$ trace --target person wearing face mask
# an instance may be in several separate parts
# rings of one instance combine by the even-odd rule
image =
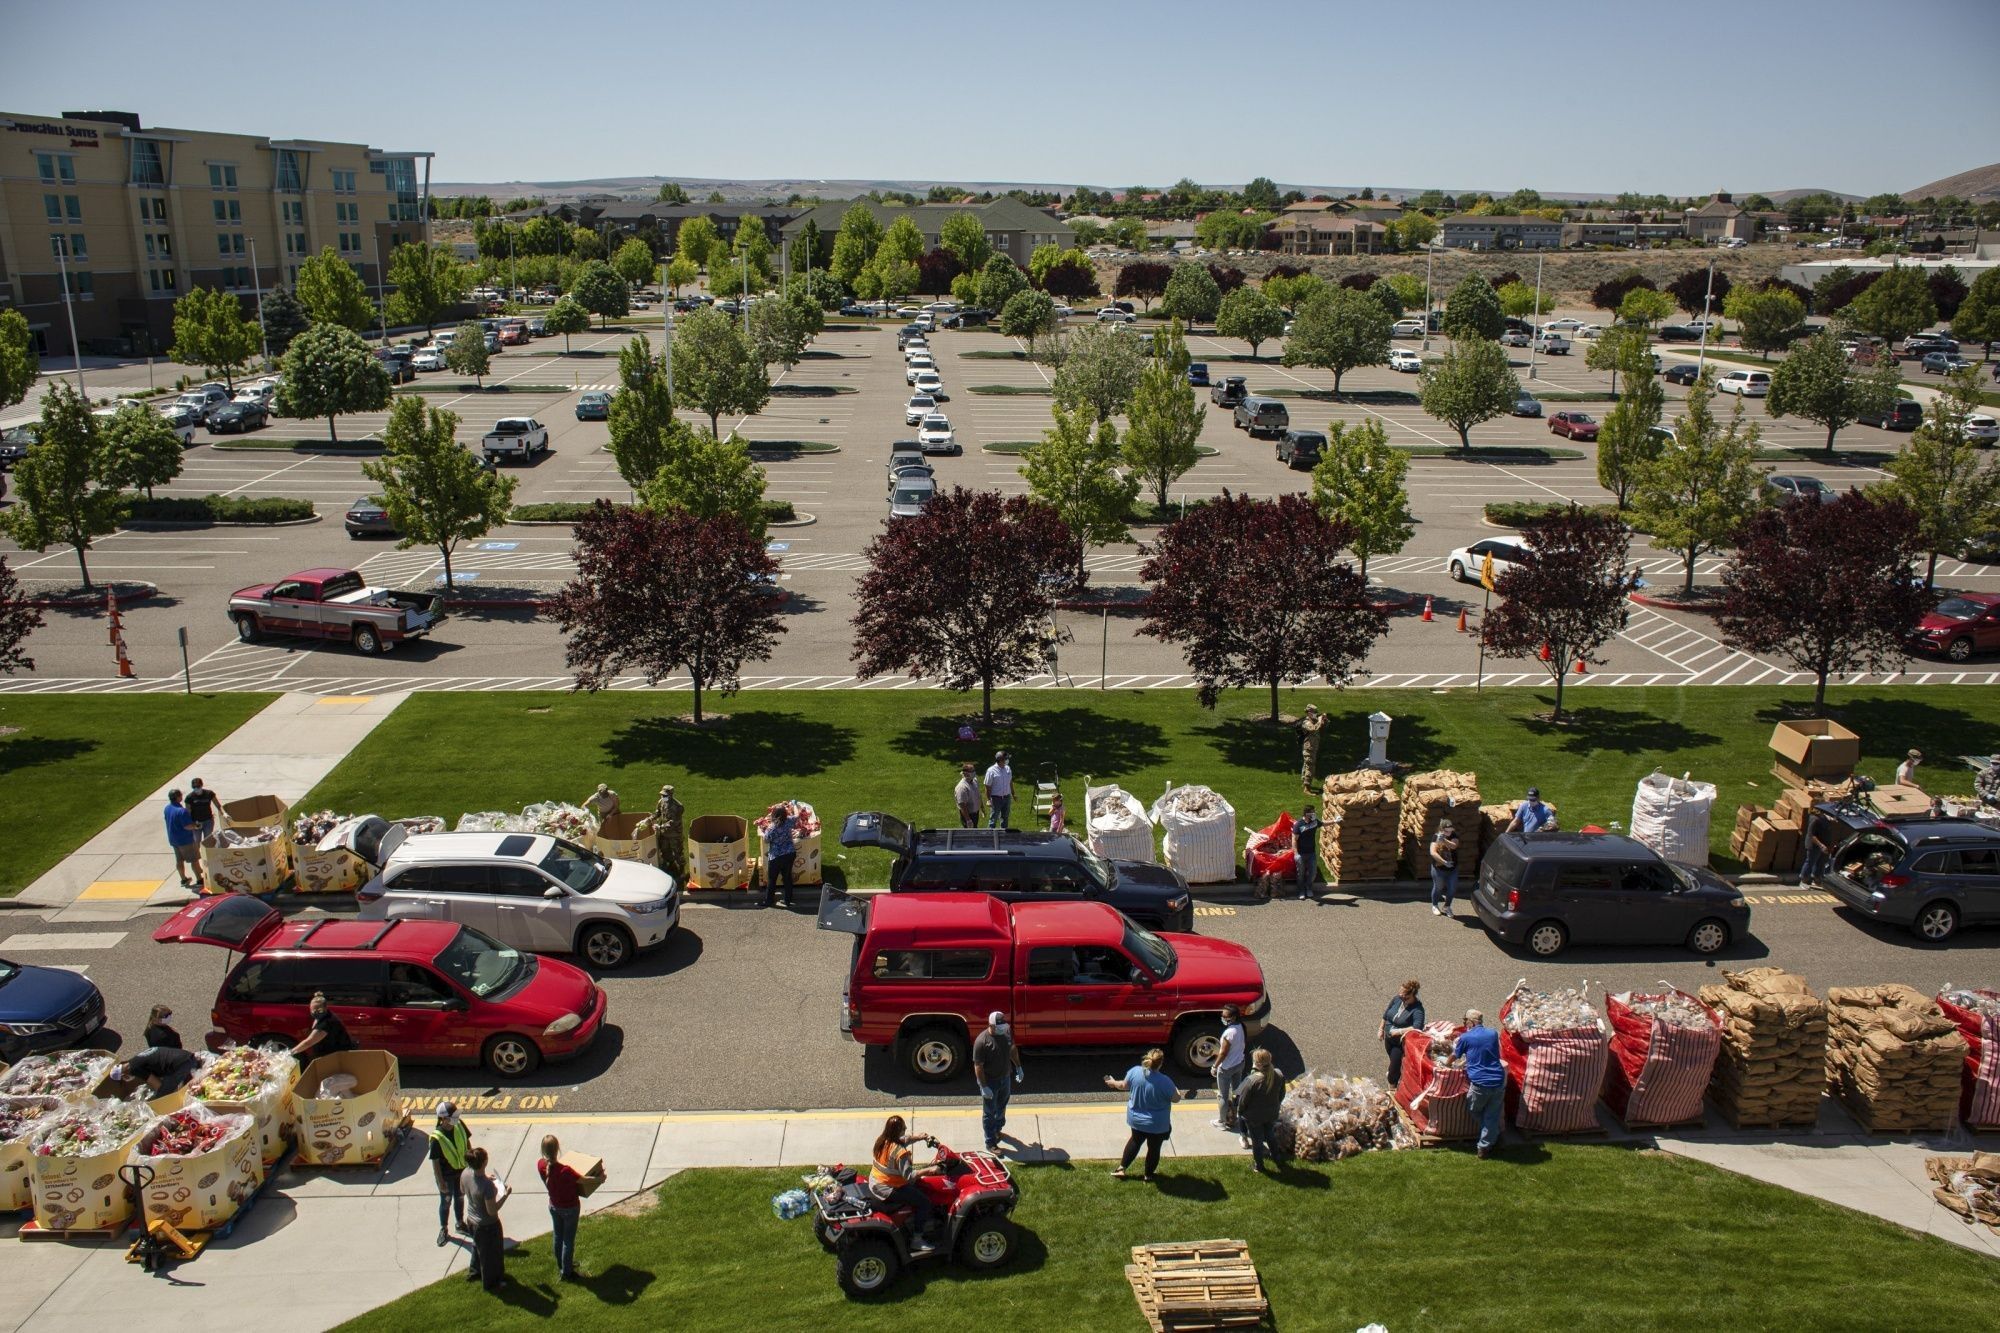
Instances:
[[[449,1242],[447,1222],[452,1222],[460,1235],[471,1236],[466,1223],[462,1176],[467,1164],[470,1141],[468,1128],[459,1116],[454,1102],[444,1100],[438,1108],[436,1123],[429,1133],[428,1157],[439,1193],[439,1226],[436,1243],[441,1248]]]
[[[173,1014],[169,1006],[162,1004],[151,1009],[142,1038],[148,1048],[183,1048],[184,1044],[180,1034],[170,1025]]]

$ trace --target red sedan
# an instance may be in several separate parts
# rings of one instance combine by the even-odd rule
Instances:
[[[1554,434],[1581,441],[1592,441],[1597,440],[1599,425],[1590,415],[1580,412],[1563,411],[1553,414],[1549,420],[1549,430]]]

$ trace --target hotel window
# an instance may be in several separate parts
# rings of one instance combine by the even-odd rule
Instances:
[[[333,189],[338,193],[356,193],[356,172],[352,170],[335,170],[331,173],[333,181]]]
[[[303,224],[303,204],[299,201],[283,201],[281,205],[282,220],[286,224]]]
[[[66,246],[65,239],[61,234],[51,234],[51,255],[66,254],[69,259],[75,261],[87,260],[88,256],[86,237],[80,234],[73,234],[68,237]]]
[[[303,172],[299,152],[293,150],[280,150],[278,155],[276,188],[282,192],[296,193],[303,191]]]
[[[336,216],[337,222],[349,224],[359,224],[359,203],[336,202]]]
[[[74,195],[64,195],[64,202],[66,219],[72,223],[82,223],[82,212],[80,198]]]
[[[131,171],[131,184],[161,186],[166,184],[164,167],[159,144],[151,140],[139,139],[132,142]]]
[[[60,223],[63,217],[61,196],[54,194],[44,194],[45,213],[47,220],[51,223]]]
[[[156,293],[174,293],[177,288],[177,273],[170,269],[150,269],[149,274],[150,289]]]
[[[167,223],[167,207],[165,197],[142,197],[140,201],[140,215],[142,221],[155,221],[161,223]]]
[[[67,273],[69,292],[75,299],[86,300],[92,299],[94,295],[94,283],[92,274],[71,269]]]
[[[172,259],[172,252],[170,236],[166,234],[146,233],[143,238],[147,259]]]
[[[239,200],[213,200],[214,219],[219,224],[241,224],[241,214]]]
[[[63,183],[74,183],[76,179],[74,157],[68,154],[36,153],[36,158],[39,178],[46,182],[59,181]]]
[[[238,188],[237,169],[233,164],[209,163],[210,188],[234,190]]]

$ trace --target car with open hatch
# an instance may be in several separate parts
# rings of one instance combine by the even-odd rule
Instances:
[[[1884,816],[1858,802],[1816,804],[1806,827],[1805,861],[1800,882],[1824,890],[1862,918],[1903,927],[1925,943],[1942,944],[1966,926],[2000,924],[2000,829],[1968,818],[1932,818],[1928,814]]]

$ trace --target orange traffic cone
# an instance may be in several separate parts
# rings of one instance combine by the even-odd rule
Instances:
[[[1552,656],[1550,646],[1545,640],[1538,653],[1538,658],[1543,662],[1549,662]]]
[[[1468,633],[1468,613],[1466,608],[1462,607],[1459,613],[1456,632],[1463,634]]]
[[[1421,618],[1424,622],[1430,622],[1434,620],[1434,598],[1427,594]]]
[[[1587,674],[1586,661],[1580,658],[1576,660],[1574,669],[1576,674],[1580,675]]]
[[[132,664],[127,655],[127,651],[121,634],[114,636],[114,641],[119,678],[129,679],[134,678],[136,674]]]

